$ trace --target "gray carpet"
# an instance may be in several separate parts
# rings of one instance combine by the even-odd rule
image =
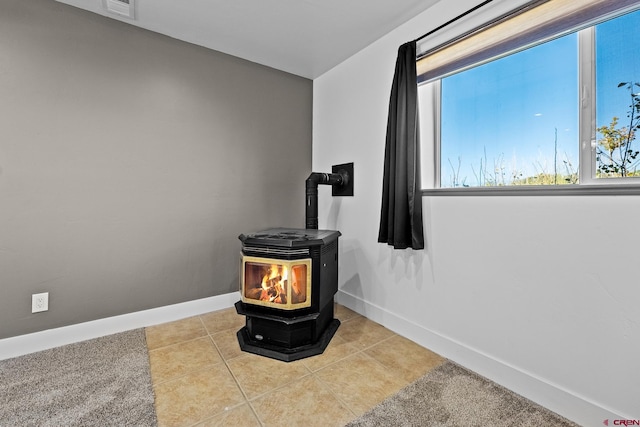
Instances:
[[[0,427],[31,426],[157,426],[144,329],[138,329],[122,333],[68,345],[11,359],[0,361]]]
[[[424,376],[387,399],[360,417],[349,423],[346,427],[410,427],[462,427],[466,426],[489,427],[575,427],[575,424],[492,382],[451,362],[447,361]]]

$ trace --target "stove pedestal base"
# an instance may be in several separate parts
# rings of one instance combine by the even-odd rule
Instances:
[[[325,330],[320,336],[317,342],[293,348],[287,348],[250,338],[247,327],[244,327],[237,332],[237,336],[240,347],[243,351],[287,362],[293,361],[316,355],[322,354],[340,325],[339,319],[333,319]]]
[[[240,347],[244,351],[288,362],[323,353],[340,324],[340,320],[334,319],[333,300],[319,311],[291,317],[286,313],[276,313],[272,311],[264,311],[239,301],[235,305],[238,314],[246,316],[246,326],[239,330],[237,334]]]

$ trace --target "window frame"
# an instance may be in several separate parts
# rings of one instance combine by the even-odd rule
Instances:
[[[441,92],[441,81],[446,74],[430,81],[418,83],[420,85],[427,84],[431,86],[427,101],[434,109],[427,114],[420,113],[420,135],[432,134],[433,146],[419,142],[422,150],[421,159],[434,172],[432,176],[423,177],[422,196],[457,196],[463,195],[474,196],[501,196],[506,195],[529,196],[610,195],[640,195],[640,177],[596,178],[596,104],[595,95],[596,91],[595,74],[595,23],[576,31],[578,37],[579,95],[579,183],[570,185],[537,185],[470,187],[441,187],[441,147],[440,134],[441,112],[440,96]],[[633,11],[640,11],[640,4],[622,11],[617,16]],[[567,32],[538,41],[536,45],[567,34]],[[421,171],[425,172],[425,167],[421,166]]]

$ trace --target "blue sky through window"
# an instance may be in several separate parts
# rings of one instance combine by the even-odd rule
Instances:
[[[617,87],[618,83],[632,81],[640,83],[640,10],[596,26],[596,78],[597,96],[596,107],[597,127],[609,124],[613,116],[620,118],[622,125],[627,126],[625,120],[630,102],[629,91]]]
[[[579,145],[579,116],[578,43],[577,34],[571,34],[447,77],[442,79],[441,120],[441,187],[494,185],[509,184],[515,179],[522,179],[540,174],[566,174],[578,171]],[[640,81],[640,36],[640,12],[635,12],[596,26],[597,51],[596,60],[597,82],[597,126],[608,125],[615,114],[623,122],[630,103],[629,91],[617,88],[618,83],[625,81]]]
[[[515,175],[522,178],[540,173],[553,173],[557,131],[558,163],[568,159],[577,168],[578,150],[578,75],[577,36],[572,34],[442,79],[441,178],[443,187],[453,186],[453,179],[457,180],[457,185],[480,186],[492,179],[498,183],[511,181]]]

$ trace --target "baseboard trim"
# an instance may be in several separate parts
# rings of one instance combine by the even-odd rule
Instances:
[[[623,415],[542,379],[445,336],[417,324],[349,293],[339,290],[335,300],[342,305],[431,350],[465,367],[566,418],[584,426],[601,425],[605,419],[630,419]]]
[[[238,292],[231,293],[185,302],[111,317],[19,336],[7,338],[0,340],[0,360],[11,358],[47,349],[103,336],[181,319],[231,307],[241,298]]]

